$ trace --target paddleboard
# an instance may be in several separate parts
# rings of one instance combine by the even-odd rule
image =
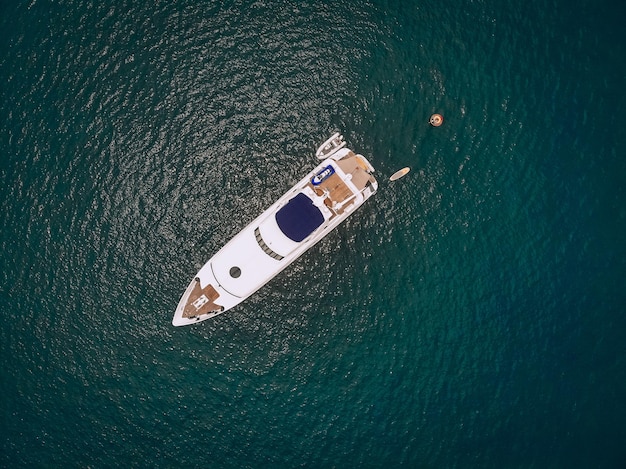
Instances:
[[[394,181],[406,175],[410,170],[410,168],[408,167],[404,167],[406,168],[401,169],[396,172],[390,177],[390,181]]]

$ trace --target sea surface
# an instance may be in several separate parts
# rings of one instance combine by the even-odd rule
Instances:
[[[626,461],[626,9],[622,0],[373,0],[181,1],[5,0],[0,3],[0,268],[0,467],[327,468],[624,468]],[[235,310],[188,328],[170,325],[176,304],[192,276],[221,246],[316,164],[314,149],[336,130],[375,165],[380,185],[379,194],[295,264]],[[392,184],[387,177],[406,165],[412,172]],[[442,127],[431,127],[427,120],[435,111],[445,116]]]

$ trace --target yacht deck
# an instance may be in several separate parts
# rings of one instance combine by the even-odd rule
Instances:
[[[194,285],[186,304],[182,316],[185,318],[191,318],[212,312],[220,311],[223,307],[213,302],[220,296],[213,286],[209,284],[202,290],[200,282],[197,278],[194,281]]]
[[[326,195],[324,202],[335,214],[342,214],[345,208],[342,204],[355,194],[352,190],[336,172],[318,185],[314,186],[310,183],[308,185],[318,196],[322,196]],[[373,178],[366,170],[365,166],[356,154],[351,153],[348,157],[338,161],[338,165],[358,191],[362,191]]]

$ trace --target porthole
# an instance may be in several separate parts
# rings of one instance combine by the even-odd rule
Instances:
[[[238,267],[236,266],[232,266],[229,272],[232,278],[239,278],[241,274],[241,269]]]

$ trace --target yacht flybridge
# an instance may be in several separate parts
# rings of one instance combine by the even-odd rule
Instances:
[[[187,288],[178,305],[172,322],[174,326],[188,325],[211,318],[228,310],[239,304],[263,286],[341,223],[377,191],[378,183],[372,174],[374,169],[366,158],[347,148],[342,136],[336,133],[319,147],[315,155],[323,161],[219,250],[198,272]]]

